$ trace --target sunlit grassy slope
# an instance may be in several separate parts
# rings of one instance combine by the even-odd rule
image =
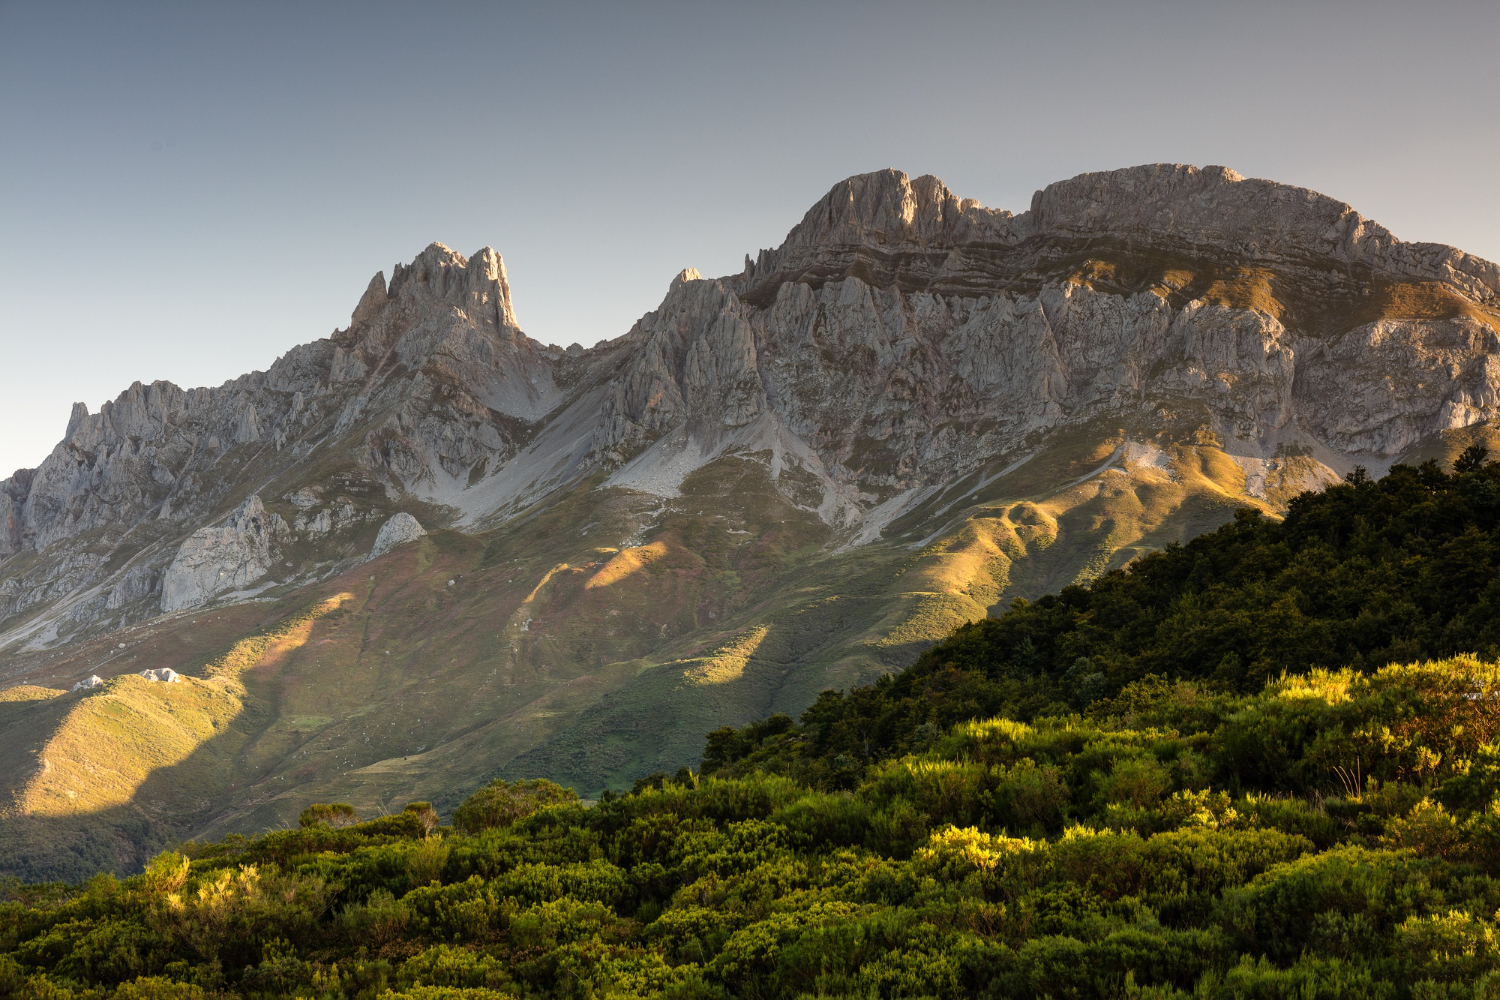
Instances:
[[[34,665],[23,686],[0,693],[0,774],[7,811],[0,825],[0,867],[32,878],[75,877],[103,868],[130,868],[171,839],[258,831],[293,822],[310,801],[350,801],[366,816],[426,798],[445,810],[489,776],[547,776],[591,795],[649,773],[697,763],[707,731],[784,711],[796,714],[826,687],[846,688],[899,668],[960,623],[1116,567],[1140,553],[1214,528],[1241,505],[1277,506],[1246,495],[1242,467],[1207,441],[1131,445],[1121,431],[1096,429],[1059,440],[1008,472],[998,465],[921,498],[870,544],[853,547],[772,481],[764,455],[728,456],[694,473],[670,501],[589,482],[502,528],[478,535],[441,530],[331,580],[282,597],[179,615],[104,637]],[[189,678],[183,684],[153,684],[125,673],[169,665]],[[114,680],[90,693],[63,691],[91,671]]]

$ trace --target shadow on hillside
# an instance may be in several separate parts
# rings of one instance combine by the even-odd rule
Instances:
[[[0,875],[17,877],[28,883],[59,881],[78,883],[101,871],[124,875],[138,872],[150,858],[181,837],[129,807],[120,807],[81,817],[13,817],[0,821]]]
[[[138,872],[152,857],[187,838],[211,817],[216,802],[222,802],[233,757],[267,720],[264,713],[248,706],[227,727],[200,743],[182,761],[152,770],[134,791],[128,803],[95,811],[53,816],[13,816],[0,820],[0,875],[12,875],[29,882],[50,881],[80,882],[101,871],[124,875]]]
[[[225,727],[196,746],[180,762],[152,769],[135,789],[128,803],[88,812],[46,816],[9,816],[0,820],[0,875],[16,876],[27,882],[53,881],[80,882],[101,871],[122,875],[137,873],[154,856],[187,838],[213,815],[215,804],[223,802],[234,756],[266,726],[268,715],[251,702]]]
[[[606,694],[555,735],[485,776],[515,780],[543,775],[572,786],[584,796],[594,796],[604,788],[628,789],[635,779],[655,771],[673,772],[682,766],[698,769],[708,732],[725,725],[738,727],[783,710],[796,716],[826,688],[847,686],[828,683],[828,662],[817,659],[819,650],[792,646],[769,656],[751,656],[740,675],[727,683],[697,683],[689,677],[688,661],[667,662],[643,672],[622,688]],[[934,643],[922,640],[863,651],[862,672],[852,679],[859,684],[910,665]],[[869,623],[861,618],[842,627],[848,633],[860,632]],[[774,629],[764,648],[774,647],[782,639]]]

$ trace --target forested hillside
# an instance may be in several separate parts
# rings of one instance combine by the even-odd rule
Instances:
[[[1018,600],[1005,615],[962,627],[904,672],[851,692],[825,692],[796,726],[785,716],[711,734],[703,763],[705,773],[739,774],[759,768],[787,774],[821,788],[850,788],[866,764],[924,748],[956,722],[1000,715],[1019,720],[1081,712],[1138,681],[1195,681],[1217,691],[1250,693],[1282,675],[1317,668],[1373,669],[1388,664],[1467,653],[1500,660],[1500,467],[1477,445],[1460,455],[1450,475],[1431,462],[1415,468],[1398,466],[1377,482],[1358,472],[1342,484],[1292,499],[1286,519],[1276,522],[1247,508],[1221,529],[1140,559],[1129,567],[1029,604]]]
[[[8,885],[0,913],[0,994],[52,1000],[285,996],[497,1000],[502,997],[1364,997],[1418,999],[1500,997],[1500,669],[1495,608],[1500,602],[1500,469],[1472,450],[1451,475],[1429,465],[1299,498],[1284,523],[1251,517],[1096,581],[962,630],[896,679],[821,700],[797,723],[783,717],[711,736],[701,772],[655,777],[591,805],[550,782],[491,783],[443,821],[424,802],[363,824],[343,805],[309,806],[300,829],[181,847],[129,879],[100,876],[81,887]]]

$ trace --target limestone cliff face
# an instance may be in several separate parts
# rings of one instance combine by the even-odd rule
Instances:
[[[1136,434],[1209,432],[1232,454],[1253,464],[1289,450],[1312,453],[1334,473],[1361,464],[1378,470],[1430,435],[1493,419],[1497,397],[1497,267],[1447,247],[1405,244],[1331,198],[1214,168],[1153,166],[1079,177],[1038,192],[1030,212],[1015,217],[957,197],[934,178],[887,171],[845,180],[816,205],[781,245],[726,279],[675,283],[662,306],[631,331],[639,349],[612,402],[601,446],[647,441],[678,427],[695,442],[665,441],[662,452],[712,454],[734,429],[764,414],[811,448],[829,479],[905,489],[960,475],[996,457],[1030,450],[1049,432],[1094,421],[1111,421]]]
[[[242,589],[265,577],[278,560],[280,543],[285,541],[289,533],[288,525],[279,515],[267,513],[259,496],[252,495],[221,524],[199,529],[183,542],[165,573],[162,584],[161,608],[168,612],[201,606],[219,594]]]
[[[468,259],[437,243],[364,291],[345,330],[289,352],[269,367],[212,389],[135,384],[95,415],[78,405],[61,442],[43,464],[0,483],[0,646],[48,644],[270,582],[292,587],[368,557],[377,527],[405,508],[421,506],[421,523],[483,528],[586,482],[670,495],[693,470],[727,452],[754,455],[819,484],[802,502],[831,525],[854,532],[877,502],[1045,450],[1051,436],[1093,426],[1143,440],[1163,435],[1213,440],[1245,467],[1251,483],[1282,455],[1308,456],[1328,476],[1362,465],[1379,470],[1435,434],[1494,421],[1500,400],[1500,268],[1449,247],[1404,243],[1342,202],[1220,168],[1155,165],[1077,177],[1045,188],[1020,215],[985,208],[931,178],[886,171],[846,179],[813,206],[780,247],[748,259],[742,273],[711,280],[684,270],[659,305],[623,336],[588,350],[563,350],[528,339],[517,326],[502,259],[488,247]],[[300,553],[286,573],[271,573],[284,548]]]
[[[1361,265],[1379,274],[1453,283],[1465,294],[1484,300],[1500,293],[1500,267],[1444,245],[1403,242],[1344,203],[1315,192],[1265,180],[1247,179],[1227,168],[1158,164],[1076,176],[1036,192],[1029,211],[1016,215],[960,198],[931,175],[914,179],[892,169],[853,177],[835,186],[792,231],[783,245],[747,262],[744,278],[755,288],[794,275],[803,279],[847,272],[856,262],[892,268],[896,279],[961,288],[967,280],[993,286],[995,277],[1014,280],[1079,239],[1140,248],[1155,254],[1188,248],[1194,256],[1225,254],[1239,262],[1293,262],[1324,270],[1332,264]]]

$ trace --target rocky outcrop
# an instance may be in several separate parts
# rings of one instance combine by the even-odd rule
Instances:
[[[140,676],[151,682],[176,683],[181,682],[181,677],[176,671],[169,668],[152,668],[137,672]]]
[[[168,383],[135,384],[95,414],[77,404],[63,440],[41,466],[0,482],[0,648],[18,641],[51,643],[114,622],[133,621],[198,598],[166,587],[166,573],[189,536],[271,480],[290,488],[327,486],[330,474],[366,477],[380,489],[449,497],[511,457],[561,398],[554,367],[564,353],[529,340],[517,329],[502,260],[488,247],[468,259],[434,243],[409,266],[398,267],[389,288],[381,274],[372,279],[347,329],[289,352],[271,366],[215,388],[184,390]],[[329,538],[374,512],[345,502],[308,514],[309,534],[335,547],[324,560],[356,562],[365,555]],[[25,552],[41,557],[5,564],[6,557]],[[180,566],[172,586],[184,583]]]
[[[1384,275],[1449,282],[1481,300],[1500,295],[1500,266],[1444,245],[1401,242],[1383,226],[1365,218],[1347,204],[1309,190],[1265,180],[1248,179],[1228,168],[1156,164],[1120,170],[1086,174],[1050,186],[1034,196],[1030,212],[1016,221],[1038,232],[1127,239],[1153,246],[1170,240],[1191,246],[1226,250],[1249,260],[1281,259],[1362,264]]]
[[[426,535],[426,531],[414,516],[406,512],[399,512],[383,524],[377,536],[369,556],[370,559],[377,558],[397,546],[417,539]]]
[[[97,675],[90,675],[90,676],[74,684],[70,690],[75,692],[91,690],[102,686],[105,682]]]
[[[252,495],[219,525],[198,529],[182,544],[165,574],[162,587],[161,609],[168,612],[198,607],[222,593],[243,589],[263,578],[278,560],[279,546],[289,535],[287,524],[278,514],[267,514],[259,496]]]

